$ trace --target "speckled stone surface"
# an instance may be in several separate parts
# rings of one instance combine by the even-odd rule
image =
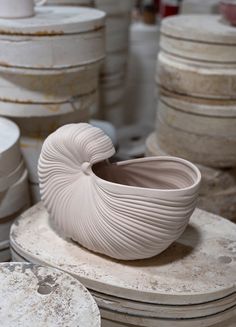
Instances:
[[[1,303],[0,312],[0,316],[1,326],[8,327],[16,326],[21,327],[27,327],[31,326],[38,327],[66,327],[100,327],[100,314],[97,305],[87,290],[75,279],[68,274],[62,272],[55,269],[43,267],[25,263],[5,263],[0,265],[0,277],[1,281],[0,290]]]

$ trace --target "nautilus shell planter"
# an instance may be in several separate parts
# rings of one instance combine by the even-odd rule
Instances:
[[[67,125],[60,128],[45,140],[39,161],[39,174],[41,194],[44,204],[58,228],[62,230],[65,236],[69,237],[91,251],[122,260],[132,260],[152,257],[162,252],[183,233],[195,208],[201,177],[199,170],[191,163],[182,159],[171,157],[155,157],[138,159],[115,163],[111,163],[107,160],[114,155],[115,151],[111,141],[101,130],[84,123]]]

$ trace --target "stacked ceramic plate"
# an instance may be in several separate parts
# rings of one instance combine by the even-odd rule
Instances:
[[[48,7],[36,8],[36,15],[30,18],[14,20],[0,19],[0,63],[0,115],[9,117],[19,125],[23,137],[21,143],[24,156],[29,170],[30,181],[32,190],[37,188],[38,183],[36,169],[40,146],[46,136],[62,125],[72,122],[88,121],[90,114],[90,108],[97,100],[98,76],[105,53],[105,13],[94,9],[75,7]]]
[[[160,45],[162,50],[159,55],[156,78],[160,93],[157,116],[155,141],[148,141],[147,148],[148,153],[152,152],[148,144],[155,142],[151,149],[159,149],[166,154],[182,157],[195,163],[216,169],[221,176],[223,168],[231,169],[236,166],[236,98],[235,94],[236,76],[236,67],[235,62],[236,50],[235,46],[236,38],[236,30],[226,22],[219,15],[194,15],[180,16],[182,15],[165,19],[162,24]],[[236,182],[233,189],[230,185],[225,189],[223,184],[214,208],[212,208],[212,201],[202,203],[203,209],[224,213],[225,217],[236,219],[236,208],[234,203],[234,211],[228,199],[236,196]],[[158,155],[159,151],[154,151],[153,155]]]
[[[118,261],[92,253],[73,242],[63,237],[58,230],[54,228],[49,216],[42,204],[38,204],[23,214],[11,228],[11,247],[14,260],[27,261],[57,267],[71,274],[82,282],[93,294],[100,308],[104,326],[126,326],[165,327],[169,326],[192,327],[207,326],[230,327],[230,318],[235,323],[236,309],[236,263],[235,256],[236,244],[235,240],[236,226],[227,220],[200,210],[196,210],[193,215],[190,224],[179,240],[172,244],[170,248],[158,256],[150,259],[134,261]],[[52,238],[54,243],[52,248],[51,244]]]
[[[124,123],[125,105],[126,78],[126,74],[128,59],[129,37],[130,20],[132,5],[132,0],[96,0],[95,4],[97,8],[103,11],[107,14],[106,25],[106,60],[101,73],[99,109],[97,115],[98,118],[106,119],[111,122],[117,127],[119,127]]]
[[[0,273],[1,283],[0,287],[1,301],[1,306],[0,319],[3,326],[21,326],[28,327],[32,326],[32,320],[34,326],[41,327],[47,326],[48,327],[62,326],[73,327],[77,326],[90,327],[100,327],[100,314],[97,306],[94,300],[87,290],[74,277],[55,269],[24,263],[13,263],[8,263],[0,264]]]
[[[19,146],[20,133],[19,128],[11,121],[4,118],[0,118],[0,261],[7,261],[10,259],[9,238],[10,227],[15,218],[24,210],[29,206],[29,198],[28,189],[27,172],[24,165],[22,156],[20,152],[20,144]]]

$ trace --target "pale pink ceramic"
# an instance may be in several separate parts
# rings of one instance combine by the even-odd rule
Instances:
[[[30,17],[34,15],[34,9],[35,5],[42,5],[48,1],[46,0],[0,0],[0,18],[21,18]]]
[[[236,26],[236,1],[234,0],[221,0],[220,3],[220,11],[224,18],[232,25]]]
[[[106,160],[115,153],[111,140],[99,129],[84,123],[63,126],[48,137],[43,146],[39,162],[39,174],[41,194],[44,204],[58,226],[66,235],[90,250],[118,259],[128,260],[148,258],[156,255],[163,251],[183,233],[195,208],[201,177],[198,168],[188,161],[179,158],[169,157],[155,157],[130,160],[113,164]]]

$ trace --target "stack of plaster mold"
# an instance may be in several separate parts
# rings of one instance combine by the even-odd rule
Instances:
[[[126,124],[138,124],[142,126],[144,125],[153,129],[154,125],[156,102],[156,94],[154,73],[156,66],[156,59],[159,48],[159,43],[160,29],[159,25],[149,25],[142,22],[135,22],[131,25],[130,36],[130,45],[128,77],[127,107],[126,114]],[[132,111],[128,109],[132,107]]]
[[[106,59],[101,72],[100,81],[100,91],[98,105],[98,111],[96,115],[97,118],[107,120],[117,127],[124,125],[125,109],[126,81],[127,73],[128,56],[129,46],[129,34],[131,18],[131,12],[133,1],[131,0],[96,0],[95,4],[97,8],[103,11],[107,14],[106,23]]]
[[[157,116],[156,131],[147,139],[147,155],[171,155],[185,158],[199,165],[203,175],[204,184],[200,193],[199,207],[236,221],[236,179],[235,175],[236,157],[236,67],[235,63],[236,51],[236,29],[230,25],[217,15],[189,15],[169,18],[163,21],[161,32],[161,53],[159,54],[156,80],[160,90],[160,97]]]
[[[20,131],[16,124],[9,120],[4,118],[0,118],[0,261],[10,261],[9,234],[11,225],[16,217],[22,212],[29,207],[29,199],[27,173],[20,150],[20,146],[19,142],[20,138]]]
[[[79,6],[94,7],[95,5],[94,1],[88,0],[48,0],[46,4],[48,5],[63,6]],[[106,121],[102,120],[99,120],[94,119],[90,120],[90,123],[95,126],[99,126],[101,128],[105,131],[107,135],[111,136],[115,146],[117,146],[117,141],[116,130],[114,126],[110,123]],[[91,107],[90,113],[92,117],[96,117],[96,114],[98,109],[97,100]]]
[[[99,74],[105,55],[105,14],[100,11],[88,8],[54,7],[47,7],[37,8],[35,16],[29,18],[14,20],[0,19],[0,63],[0,115],[10,118],[16,122],[20,128],[22,136],[20,141],[21,147],[28,170],[33,202],[39,200],[37,168],[37,162],[45,137],[62,125],[72,122],[88,121],[90,117],[90,109],[92,105],[96,104]]]
[[[126,101],[125,122],[125,126],[118,130],[119,142],[119,148],[118,157],[123,160],[135,158],[144,156],[145,150],[145,143],[147,135],[154,129],[156,103],[158,95],[158,91],[155,87],[155,80],[153,72],[155,71],[157,54],[159,50],[159,40],[160,30],[158,25],[148,25],[140,22],[131,24],[130,41],[130,49],[128,73]]]

